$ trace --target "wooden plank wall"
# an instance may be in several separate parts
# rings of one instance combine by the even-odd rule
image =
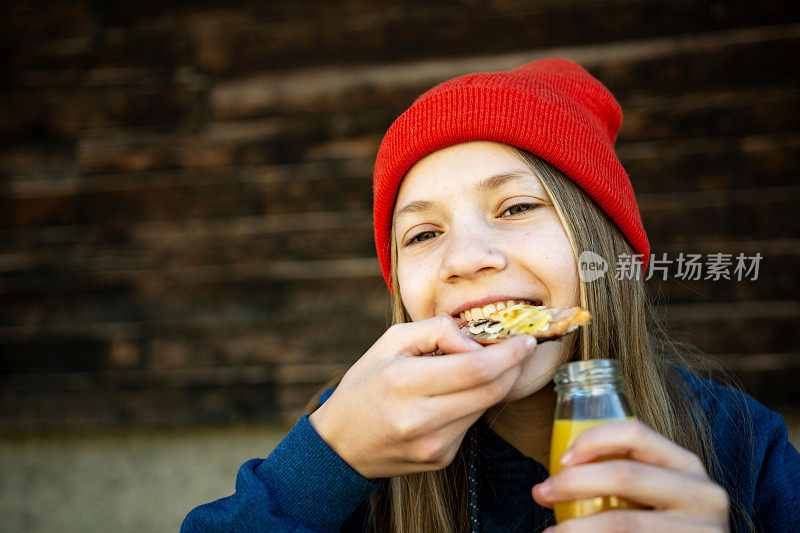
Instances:
[[[668,282],[653,287],[664,299],[672,328],[742,371],[753,395],[775,408],[800,408],[800,284],[800,186],[796,181],[800,143],[800,4],[794,1],[602,0],[524,0],[288,2],[99,2],[58,0],[4,3],[0,10],[2,64],[0,129],[0,431],[289,420],[319,384],[357,359],[384,329],[386,296],[374,256],[370,217],[372,164],[382,133],[419,93],[444,79],[472,71],[506,69],[537,58],[555,55],[576,59],[613,89],[626,113],[617,150],[634,183],[655,253],[762,253],[758,281]]]

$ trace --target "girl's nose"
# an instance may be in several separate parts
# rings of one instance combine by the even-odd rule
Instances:
[[[502,271],[507,265],[507,257],[501,250],[496,247],[489,235],[480,234],[468,231],[453,231],[445,248],[441,266],[441,280],[447,282],[451,282],[461,279],[472,279],[489,273],[493,271]]]

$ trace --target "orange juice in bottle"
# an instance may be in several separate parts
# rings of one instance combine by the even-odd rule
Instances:
[[[634,418],[627,401],[622,384],[622,379],[617,361],[608,359],[595,359],[570,363],[558,367],[555,377],[557,400],[555,418],[552,433],[550,457],[550,476],[554,475],[562,469],[560,458],[581,432],[599,425]],[[614,495],[554,503],[555,522],[560,523],[570,518],[583,516],[607,510],[621,508],[642,508],[642,506],[620,497]],[[605,456],[596,460],[607,460],[625,456]]]

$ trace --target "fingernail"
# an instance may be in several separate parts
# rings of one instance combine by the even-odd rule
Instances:
[[[477,342],[472,340],[473,339],[467,339],[468,342],[470,346],[473,350],[476,350],[482,348],[482,345]]]
[[[539,492],[540,496],[545,497],[549,497],[550,495],[552,490],[550,485],[548,481],[546,481],[538,485],[539,489]]]
[[[535,347],[537,343],[535,338],[533,337],[528,336],[525,341],[525,346],[527,350],[531,350]]]
[[[574,456],[574,454],[571,450],[567,450],[561,457],[560,461],[562,465],[567,465]]]

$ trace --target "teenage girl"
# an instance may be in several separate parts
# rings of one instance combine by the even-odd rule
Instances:
[[[800,456],[789,442],[782,417],[742,394],[689,371],[691,356],[666,338],[648,305],[642,276],[614,276],[613,266],[620,254],[639,255],[645,269],[650,251],[629,179],[612,150],[623,114],[611,93],[577,64],[560,58],[533,62],[507,72],[473,74],[445,82],[424,94],[391,126],[380,147],[374,173],[374,220],[378,256],[392,297],[395,325],[388,329],[331,390],[325,391],[267,459],[252,459],[240,467],[234,495],[196,508],[185,519],[182,531],[376,531],[410,532],[513,531],[644,531],[651,532],[800,531]],[[619,359],[636,419],[594,428],[581,435],[562,458],[566,468],[551,478],[546,470],[554,406],[553,375],[558,364],[599,357]],[[454,320],[467,310],[473,317],[509,300],[555,306],[578,305],[591,311],[594,321],[577,333],[539,346],[533,337],[518,336],[484,348],[461,334]],[[633,500],[646,508],[608,511],[554,525],[552,502],[614,494]],[[606,276],[591,282],[580,281],[576,259],[585,249],[600,254],[612,267]],[[592,459],[613,453],[628,458],[596,463]]]

